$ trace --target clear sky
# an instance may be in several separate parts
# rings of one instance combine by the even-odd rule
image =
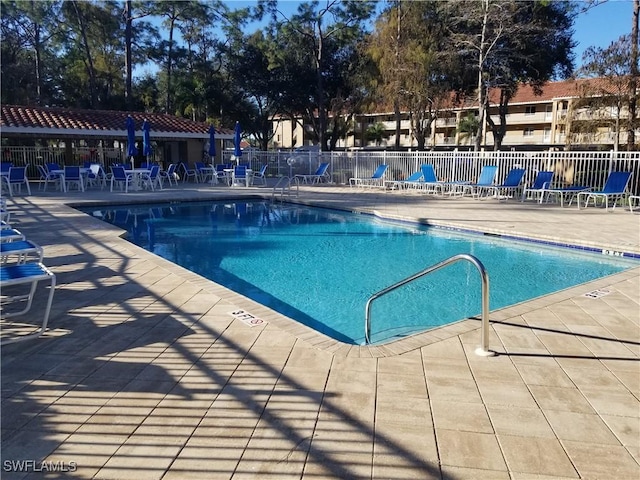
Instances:
[[[579,15],[576,19],[574,25],[574,38],[578,44],[574,51],[576,55],[576,64],[578,67],[581,63],[583,53],[588,47],[593,46],[604,48],[608,47],[612,42],[617,40],[621,35],[630,34],[633,9],[633,0],[609,0],[590,9],[585,13]]]

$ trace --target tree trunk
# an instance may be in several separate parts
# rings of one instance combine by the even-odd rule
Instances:
[[[318,138],[321,152],[322,151],[326,150],[326,114],[324,98],[323,66],[323,34],[320,22],[317,23],[318,33],[318,43],[316,53],[316,75],[317,75],[316,91],[318,106],[319,126]]]
[[[638,68],[639,55],[638,48],[638,33],[640,9],[640,0],[634,0],[634,6],[632,20],[631,43],[631,61],[629,89],[629,123],[627,145],[628,150],[635,149],[635,130],[637,126],[637,88],[639,75]]]
[[[125,67],[126,72],[125,87],[125,102],[126,110],[129,111],[132,109],[132,45],[132,0],[126,0],[125,3]]]
[[[175,21],[172,17],[170,24],[169,35],[168,55],[167,62],[167,88],[165,106],[165,113],[171,114],[171,85],[172,63],[173,43],[174,25]]]
[[[486,42],[486,34],[489,12],[489,0],[482,0],[483,16],[478,59],[478,81],[477,85],[478,93],[478,99],[479,115],[478,132],[475,141],[475,151],[480,151],[486,126],[485,127],[486,110],[486,99],[487,93],[486,86],[484,82],[484,65],[486,49],[487,49]]]
[[[90,98],[91,108],[97,108],[97,98],[95,72],[92,56],[88,42],[85,21],[84,17],[78,6],[77,2],[73,1],[74,9],[76,13],[86,57],[87,67],[89,79]]]

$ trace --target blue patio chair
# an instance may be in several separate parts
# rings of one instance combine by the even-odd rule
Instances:
[[[499,199],[505,199],[509,198],[509,193],[512,193],[522,189],[522,183],[526,170],[522,168],[513,168],[508,173],[502,184],[485,186],[481,185],[476,187],[476,198],[480,199],[483,195],[487,197],[493,194],[494,197]]]
[[[22,335],[4,337],[10,328],[3,327],[3,336],[0,345],[8,344],[40,337],[46,330],[54,294],[56,281],[56,276],[41,263],[35,262],[23,263],[23,264],[0,266],[0,286],[5,294],[2,299],[3,318],[7,319],[27,313],[30,309],[37,290],[38,283],[42,281],[49,282],[49,293],[42,323],[37,331]],[[30,292],[24,293],[18,291],[14,292],[14,287],[18,288],[28,286]],[[10,305],[14,303],[23,309],[17,310]],[[5,288],[11,287],[11,294],[7,296]]]
[[[100,164],[91,163],[89,167],[87,173],[87,186],[91,185],[95,186],[100,185],[101,190],[106,187],[107,177]]]
[[[470,193],[472,196],[476,196],[479,189],[483,187],[488,187],[492,186],[496,176],[498,168],[497,166],[487,165],[482,167],[476,183],[461,184],[463,197],[466,193]]]
[[[16,190],[20,193],[22,193],[22,185],[25,185],[29,196],[31,193],[30,187],[28,179],[26,175],[26,171],[28,166],[23,166],[21,167],[10,167],[7,176],[3,175],[2,178],[7,183],[8,187],[9,195],[12,196]]]
[[[52,162],[44,164],[49,172],[56,171],[61,171],[62,169],[58,163],[50,163]]]
[[[609,203],[611,200],[613,203],[612,211],[615,207],[617,202],[625,197],[627,187],[631,178],[631,172],[611,172],[606,181],[604,188],[600,191],[584,191],[578,193],[577,198],[578,208],[581,209],[581,197],[586,197],[584,207],[588,206],[590,200],[592,200],[595,207],[600,200],[605,206],[605,210],[608,211]]]
[[[350,187],[358,186],[363,187],[384,187],[384,178],[388,165],[386,164],[380,164],[377,168],[371,177],[367,178],[363,178],[353,177],[349,179],[349,183]]]
[[[175,183],[177,186],[176,171],[177,165],[172,163],[168,166],[166,170],[163,170],[159,172],[161,183],[161,190],[163,187],[163,181],[166,179],[171,187]]]
[[[196,172],[199,182],[204,183],[208,181],[213,181],[214,172],[213,168],[209,167],[203,162],[195,162],[195,168]]]
[[[244,165],[239,165],[234,168],[232,183],[232,185],[239,183],[244,183],[244,185],[248,187],[250,184],[250,177],[247,171],[247,167]]]
[[[539,197],[537,202],[542,203],[544,196],[545,191],[549,189],[551,185],[553,178],[554,172],[550,171],[539,171],[531,187],[525,187],[522,192],[521,203],[530,195],[534,196],[534,200],[536,195],[540,196]]]
[[[84,191],[84,182],[80,170],[80,166],[64,166],[64,177],[65,191],[69,191],[71,186],[74,185],[77,187],[78,191]]]
[[[178,168],[178,174],[183,176],[183,183],[187,181],[188,178],[192,178],[197,184],[199,180],[197,170],[190,168],[186,162],[180,162]]]
[[[162,180],[159,174],[161,168],[157,165],[152,165],[148,174],[143,174],[141,178],[142,184],[146,188],[148,188],[155,192],[155,187],[157,186],[162,190]]]
[[[311,184],[319,183],[322,181],[328,182],[330,177],[329,178],[328,169],[330,164],[327,162],[321,162],[314,174],[304,175],[306,174],[296,174],[295,177],[299,179],[303,183],[313,183]]]
[[[42,190],[46,192],[48,184],[51,183],[58,187],[60,186],[60,176],[49,172],[44,165],[37,165],[37,169],[40,174],[39,190]]]
[[[233,169],[232,168],[231,164],[219,164],[215,166],[216,170],[216,178],[225,181],[229,185],[231,184],[233,175],[228,171]]]
[[[253,183],[255,184],[258,180],[260,181],[262,185],[266,185],[266,171],[268,166],[269,165],[265,164],[263,164],[259,171],[253,174]]]
[[[133,173],[126,171],[123,166],[112,166],[112,173],[110,191],[113,192],[114,184],[118,184],[121,190],[124,190],[127,194],[129,186],[133,185],[134,181],[134,177]]]

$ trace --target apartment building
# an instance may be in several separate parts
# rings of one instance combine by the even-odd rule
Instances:
[[[522,85],[509,103],[506,118],[506,131],[502,144],[502,150],[546,150],[551,149],[610,150],[619,145],[625,145],[627,138],[626,128],[616,127],[616,119],[621,120],[628,118],[626,107],[619,111],[612,106],[586,105],[584,98],[585,86],[602,80],[567,80],[547,83],[538,96],[529,85]],[[368,114],[360,114],[355,117],[349,136],[338,141],[337,149],[370,148],[394,148],[396,141],[396,120],[393,111]],[[461,150],[472,149],[475,143],[475,135],[462,131],[458,128],[465,117],[478,114],[475,98],[440,112],[431,127],[431,134],[426,143],[427,149],[448,150],[457,149]],[[274,122],[274,147],[291,148],[311,144],[311,129],[298,121],[281,118]],[[403,113],[400,128],[400,144],[403,149],[417,148],[408,114]],[[383,124],[385,133],[379,143],[367,139],[367,129],[376,124]],[[491,106],[489,112],[495,123],[499,123],[498,110],[498,91],[491,92]],[[492,133],[486,129],[482,143],[485,148],[494,149],[494,139]]]

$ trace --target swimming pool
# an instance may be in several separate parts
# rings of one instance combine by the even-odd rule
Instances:
[[[460,253],[472,254],[483,263],[490,277],[490,306],[492,310],[521,302],[637,266],[637,262],[534,244],[414,224],[379,220],[371,216],[291,204],[275,205],[262,201],[217,201],[83,208],[85,212],[126,229],[130,241],[158,255],[212,280],[340,341],[352,344],[364,344],[364,309],[367,299],[374,293],[429,266]],[[481,309],[480,276],[473,265],[460,262],[409,284],[377,300],[372,307],[372,342],[382,343],[477,315]]]

